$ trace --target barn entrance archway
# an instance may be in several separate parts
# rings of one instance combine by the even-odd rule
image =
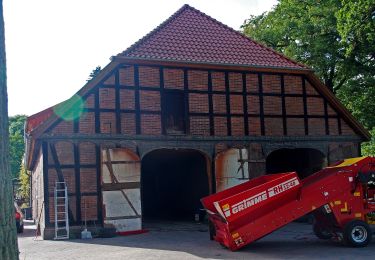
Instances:
[[[267,174],[280,173],[285,172],[296,171],[301,179],[305,178],[310,175],[320,170],[326,166],[326,158],[324,154],[318,150],[310,148],[299,148],[291,149],[287,148],[283,148],[274,151],[267,156],[266,163],[266,168]]]
[[[199,151],[188,149],[175,150],[169,149],[159,149],[148,153],[143,157],[141,165],[141,183],[142,205],[143,218],[145,221],[152,220],[160,220],[187,221],[194,220],[202,207],[200,201],[201,198],[209,194],[209,159]]]

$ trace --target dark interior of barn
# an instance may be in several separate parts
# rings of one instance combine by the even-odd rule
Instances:
[[[142,212],[144,220],[181,220],[185,221],[194,220],[196,215],[200,213],[201,206],[200,199],[209,194],[209,186],[207,170],[207,162],[205,156],[199,152],[194,150],[184,150],[161,149],[150,152],[142,159],[141,187],[142,193]]]
[[[266,168],[267,174],[280,173],[287,172],[296,171],[299,177],[302,179],[322,169],[325,165],[325,156],[319,151],[315,149],[307,148],[302,148],[290,149],[284,148],[275,151],[270,154],[267,158],[266,163]]]

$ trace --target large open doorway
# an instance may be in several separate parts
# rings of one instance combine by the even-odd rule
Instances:
[[[202,207],[200,201],[201,198],[209,194],[209,186],[208,159],[199,151],[188,149],[175,150],[167,149],[160,149],[151,152],[145,155],[142,160],[141,167],[141,191],[142,197],[143,219],[147,221],[150,220],[170,220],[177,221],[181,220],[185,221],[194,220]]]
[[[301,179],[305,178],[310,175],[320,170],[326,166],[326,158],[324,154],[318,150],[310,148],[301,148],[291,149],[283,148],[272,152],[268,156],[266,160],[266,170],[268,174],[285,172],[296,171]]]

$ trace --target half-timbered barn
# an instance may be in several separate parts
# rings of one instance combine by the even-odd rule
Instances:
[[[111,58],[110,62],[99,74],[80,89],[71,99],[29,117],[25,127],[27,141],[26,154],[27,167],[32,173],[33,216],[39,221],[44,238],[53,238],[55,215],[54,190],[56,181],[64,181],[68,186],[70,228],[79,232],[84,219],[91,226],[99,228],[114,226],[118,232],[140,230],[149,219],[193,220],[200,208],[200,198],[260,175],[295,170],[302,178],[337,160],[360,155],[360,143],[369,139],[369,134],[340,103],[327,87],[322,84],[311,69],[288,58],[252,40],[192,7],[185,5],[157,28],[123,52]]]

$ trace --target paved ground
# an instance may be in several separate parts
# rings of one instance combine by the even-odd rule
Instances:
[[[20,260],[67,259],[71,260],[80,259],[152,259],[271,259],[294,259],[307,258],[316,259],[320,258],[349,259],[374,259],[375,249],[375,238],[367,248],[348,248],[335,241],[325,241],[319,240],[312,235],[310,224],[292,223],[280,230],[236,252],[232,252],[223,248],[217,243],[209,240],[207,226],[200,224],[194,224],[176,225],[172,223],[161,225],[153,225],[149,227],[150,232],[143,234],[123,237],[107,238],[98,238],[87,240],[45,241],[32,239],[35,232],[34,226],[26,226],[24,234],[19,235]]]

